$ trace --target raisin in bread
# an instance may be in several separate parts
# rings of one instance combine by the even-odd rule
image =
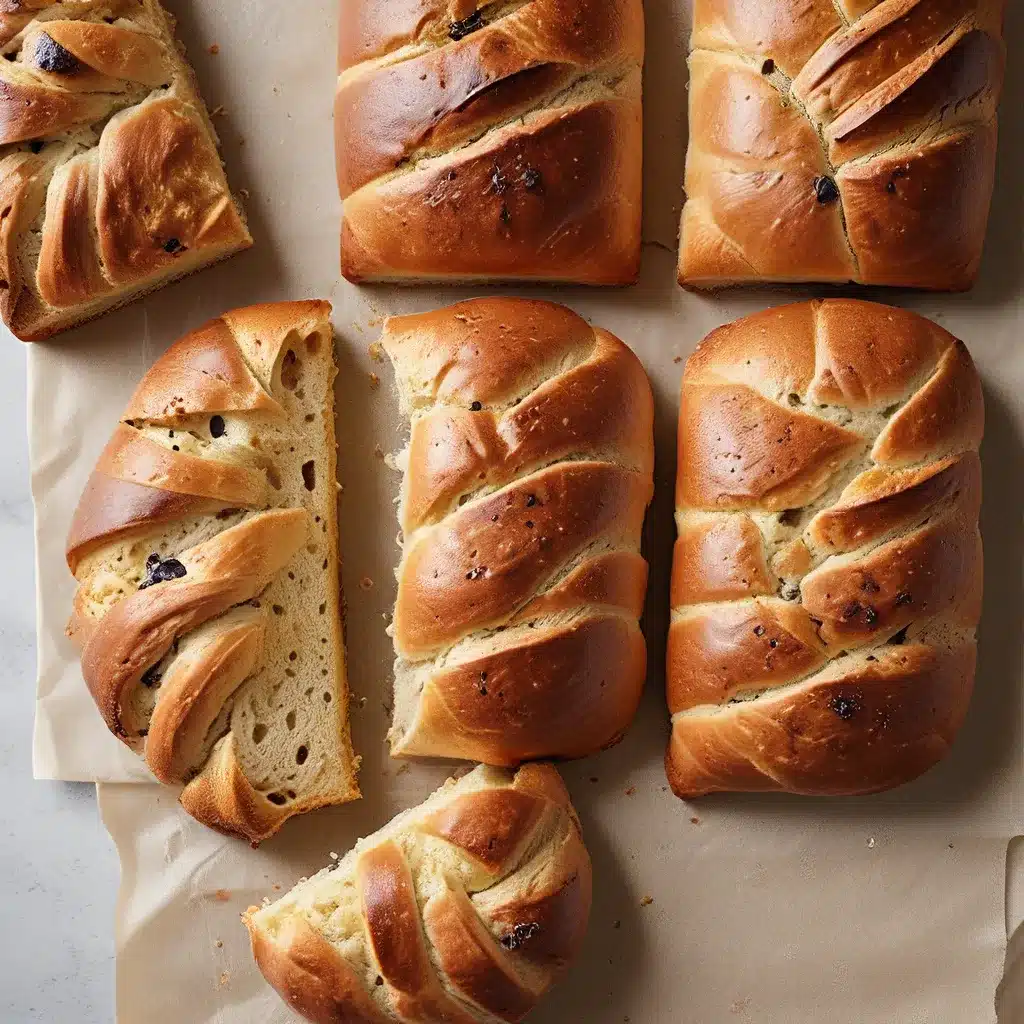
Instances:
[[[273,834],[290,815],[358,797],[349,733],[337,546],[332,335],[327,302],[310,301],[255,306],[226,313],[176,342],[144,377],[94,470],[75,514],[68,542],[68,563],[79,582],[69,632],[81,646],[83,675],[110,730],[140,754],[160,781],[184,786],[181,803],[196,819],[255,841]]]

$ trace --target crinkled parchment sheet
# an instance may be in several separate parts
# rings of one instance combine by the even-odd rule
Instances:
[[[466,289],[359,289],[338,280],[331,119],[336,11],[332,0],[273,3],[174,0],[182,32],[220,131],[231,179],[246,188],[255,249],[51,343],[31,347],[30,428],[39,567],[39,693],[35,750],[37,776],[121,784],[100,786],[103,817],[121,852],[123,879],[117,917],[118,1020],[125,1024],[248,1024],[289,1019],[252,964],[238,915],[249,904],[284,889],[433,788],[447,770],[392,762],[384,752],[391,653],[384,626],[394,595],[396,478],[380,456],[402,444],[390,373],[367,352],[384,314],[430,308],[470,294]],[[969,343],[986,382],[985,500],[986,594],[977,690],[966,726],[949,760],[918,782],[880,798],[830,801],[768,797],[718,797],[686,805],[667,793],[661,767],[667,724],[662,691],[677,393],[682,360],[710,328],[739,316],[811,291],[689,295],[674,285],[674,249],[685,141],[685,4],[647,0],[649,55],[646,74],[646,218],[643,280],[626,290],[524,289],[523,293],[558,298],[624,338],[645,361],[657,396],[657,499],[646,528],[652,575],[646,623],[652,674],[638,719],[619,747],[564,770],[596,864],[596,894],[588,941],[578,964],[532,1019],[553,1024],[780,1022],[979,1024],[990,1020],[1006,944],[1004,879],[1007,844],[1021,829],[1022,527],[1024,400],[1022,201],[1023,11],[1010,4],[1010,67],[997,192],[982,282],[969,296],[877,295],[930,315]],[[76,658],[62,631],[74,588],[63,560],[63,539],[81,487],[138,378],[170,341],[236,304],[305,296],[331,297],[337,331],[339,471],[344,485],[341,521],[355,743],[363,758],[361,803],[296,819],[259,851],[207,831],[179,811],[173,793],[148,784],[139,763],[106,732],[82,684]]]

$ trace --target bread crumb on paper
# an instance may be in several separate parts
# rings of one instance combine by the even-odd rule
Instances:
[[[215,56],[220,53],[220,46],[216,43],[212,43],[208,48],[208,54]]]
[[[374,340],[368,347],[368,354],[372,360],[379,363],[384,361],[384,352],[383,347],[380,342]]]
[[[211,118],[223,116],[226,114],[226,108],[223,104],[219,104],[211,109],[209,112]]]
[[[275,892],[277,892],[281,891],[282,887],[280,883],[273,883],[272,888]]]
[[[869,849],[873,849],[876,845],[876,841],[874,837],[872,837],[867,840],[867,845]]]
[[[748,998],[733,1001],[729,1008],[729,1013],[736,1015],[743,1013],[749,1008],[751,1000]]]
[[[251,195],[250,191],[246,188],[242,188],[238,190],[238,192],[240,197],[246,200],[250,199]]]
[[[213,897],[216,900],[220,902],[227,902],[231,896],[230,891],[225,889],[219,889],[214,892]]]
[[[682,362],[683,361],[683,357],[679,355],[677,355],[673,357],[673,362],[674,364],[678,364]]]
[[[223,941],[219,939],[218,939],[214,941],[214,946],[219,949],[223,947]]]
[[[364,576],[360,581],[359,585],[361,589],[366,590],[372,589],[374,585],[373,581],[369,576]]]
[[[691,824],[696,825],[700,825],[700,817],[694,816],[690,818]]]
[[[635,795],[636,791],[636,786],[629,786],[625,791],[625,796],[631,796]]]
[[[640,900],[640,904],[643,908],[652,904],[653,904],[654,900],[652,896],[647,895]]]
[[[230,976],[229,972],[225,971],[220,973],[219,980],[219,984],[223,987],[227,985],[229,981]]]
[[[380,378],[376,373],[370,372],[368,376],[369,376],[369,382],[371,390],[375,391],[379,388],[380,384]]]

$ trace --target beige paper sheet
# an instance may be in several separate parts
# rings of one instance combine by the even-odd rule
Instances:
[[[651,375],[657,401],[658,494],[645,531],[652,573],[645,627],[653,657],[648,689],[636,723],[620,747],[565,770],[598,871],[588,947],[569,978],[536,1015],[538,1022],[816,1022],[980,1024],[994,1020],[993,998],[1005,951],[1004,866],[1008,839],[1023,830],[1021,565],[1024,548],[1020,501],[1024,451],[1024,316],[1022,60],[1011,66],[995,207],[982,283],[968,296],[874,295],[930,315],[969,342],[986,382],[985,503],[986,595],[977,691],[966,726],[949,760],[920,781],[881,798],[834,801],[722,796],[686,806],[666,792],[660,763],[667,732],[660,667],[666,621],[675,423],[681,362],[705,333],[722,322],[811,291],[690,295],[674,285],[674,246],[685,145],[685,43],[688,3],[647,0],[645,259],[640,286],[618,291],[515,289],[517,293],[557,298],[618,334],[638,352]],[[105,732],[62,630],[73,590],[63,562],[63,541],[77,496],[133,385],[156,356],[180,334],[232,305],[303,296],[332,298],[337,329],[339,473],[344,486],[341,527],[355,743],[364,757],[362,802],[295,820],[259,852],[205,830],[180,813],[172,793],[154,786],[101,785],[103,816],[121,852],[124,872],[118,915],[118,1013],[121,1024],[247,1024],[290,1019],[251,964],[237,915],[248,904],[305,875],[432,789],[447,773],[440,765],[402,767],[384,752],[392,650],[383,629],[394,596],[395,478],[378,455],[402,442],[388,368],[373,362],[367,350],[383,315],[441,305],[482,289],[357,289],[337,279],[337,201],[331,144],[335,0],[302,0],[302,4],[171,1],[210,105],[227,108],[217,121],[234,185],[244,187],[257,248],[67,337],[30,350],[30,431],[37,524],[40,648],[35,767],[38,777],[128,783],[146,780],[138,762]],[[1010,54],[1024,52],[1024,16],[1011,4]]]

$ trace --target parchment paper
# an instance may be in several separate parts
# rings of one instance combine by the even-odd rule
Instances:
[[[513,289],[562,301],[621,336],[644,359],[657,400],[657,497],[645,530],[652,573],[645,625],[652,668],[639,718],[620,747],[565,769],[596,866],[596,899],[585,955],[535,1017],[539,1022],[718,1024],[732,1021],[969,1024],[990,1022],[1006,946],[1005,863],[1008,841],[1023,829],[1021,483],[1024,466],[1024,305],[1022,89],[1024,18],[1018,4],[1009,12],[1010,67],[994,212],[981,284],[965,297],[855,292],[917,309],[966,339],[985,378],[988,422],[984,447],[986,592],[977,688],[968,720],[950,758],[918,782],[881,797],[838,801],[734,796],[683,804],[666,791],[661,760],[668,729],[662,690],[677,396],[682,360],[710,328],[765,306],[810,296],[812,289],[691,295],[675,286],[675,239],[685,147],[685,43],[688,3],[647,0],[645,253],[641,285],[625,290]],[[205,830],[179,812],[174,793],[153,785],[101,785],[101,810],[122,857],[123,880],[117,920],[119,1020],[124,1024],[249,1024],[290,1019],[251,964],[238,915],[248,904],[288,886],[437,786],[449,769],[390,761],[384,750],[392,648],[384,630],[394,595],[396,477],[379,457],[402,442],[389,371],[366,351],[385,314],[430,308],[485,290],[356,288],[338,280],[336,197],[330,123],[334,76],[335,1],[293,3],[171,2],[210,107],[225,106],[217,122],[232,182],[247,191],[255,249],[30,353],[30,429],[39,568],[39,697],[34,765],[38,777],[138,783],[147,775],[100,723],[63,630],[73,590],[63,559],[64,536],[82,485],[138,378],[168,343],[209,317],[247,302],[324,295],[335,303],[341,524],[354,739],[364,759],[361,802],[296,820],[258,851]]]

